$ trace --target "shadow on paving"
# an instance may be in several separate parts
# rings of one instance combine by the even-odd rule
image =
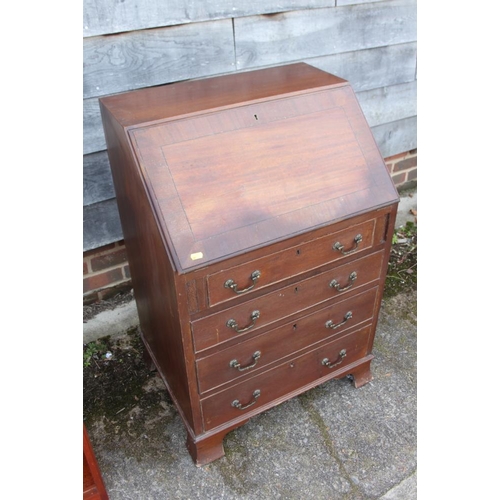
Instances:
[[[416,499],[417,435],[416,426],[417,362],[416,291],[411,290],[383,300],[375,341],[372,368],[374,380],[357,390],[347,378],[330,381],[251,419],[247,424],[229,433],[224,440],[226,456],[201,468],[195,466],[185,446],[186,432],[160,378],[145,367],[138,335],[136,330],[112,339],[100,339],[92,356],[87,356],[84,371],[84,418],[110,499],[266,499],[273,498],[296,499]]]

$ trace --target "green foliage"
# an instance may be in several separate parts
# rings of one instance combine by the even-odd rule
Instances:
[[[90,342],[84,346],[83,355],[83,363],[84,367],[88,367],[90,364],[92,359],[96,359],[103,358],[107,349],[106,345],[99,341]]]
[[[417,224],[409,220],[404,226],[397,228],[392,238],[392,244],[384,293],[385,297],[389,297],[408,290],[415,290],[417,286]]]
[[[417,227],[415,223],[411,221],[407,221],[405,226],[399,229],[399,231],[405,235],[407,237],[413,237],[417,232]]]

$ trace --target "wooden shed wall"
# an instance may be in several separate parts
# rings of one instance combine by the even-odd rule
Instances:
[[[83,98],[84,252],[122,239],[122,235],[111,177],[97,98],[107,95],[150,86],[302,61],[349,80],[354,88],[383,156],[387,157],[417,148],[416,115],[416,0],[207,0],[200,2],[189,0],[84,0],[83,51]]]

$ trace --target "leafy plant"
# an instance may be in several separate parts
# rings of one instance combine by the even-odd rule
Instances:
[[[103,354],[107,349],[106,345],[105,345],[99,341],[90,342],[84,346],[83,355],[83,363],[84,367],[88,367],[90,364],[92,359],[98,359],[103,356]]]
[[[404,226],[397,228],[392,238],[392,243],[385,289],[385,295],[390,296],[394,295],[404,290],[416,289],[417,281],[417,224],[409,220]]]

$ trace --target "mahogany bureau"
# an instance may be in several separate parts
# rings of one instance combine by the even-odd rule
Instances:
[[[372,349],[399,197],[349,82],[302,63],[134,91],[100,99],[101,112],[143,339],[147,352],[161,375],[187,429],[187,447],[197,466],[224,456],[223,437],[255,415],[326,381],[351,375],[357,388],[371,380]]]

